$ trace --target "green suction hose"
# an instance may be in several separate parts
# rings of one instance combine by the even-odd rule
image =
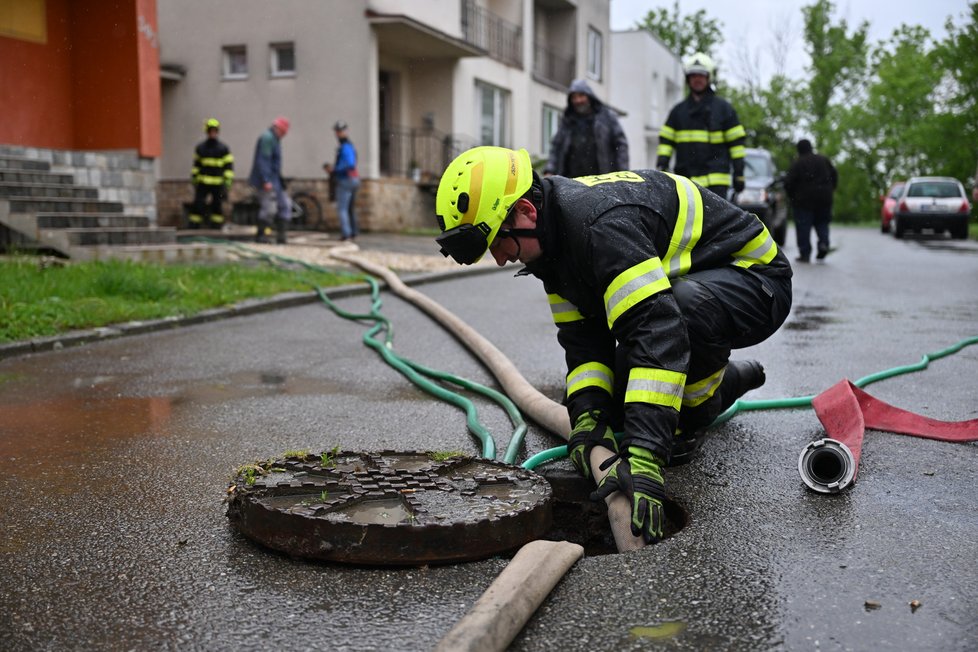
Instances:
[[[493,389],[472,381],[444,372],[426,367],[396,354],[393,350],[393,325],[380,311],[382,304],[377,280],[371,276],[328,269],[299,260],[275,254],[266,254],[238,244],[230,243],[235,248],[250,255],[271,262],[282,262],[299,265],[307,269],[340,273],[369,284],[371,291],[371,309],[369,313],[353,313],[342,309],[326,295],[321,287],[314,286],[318,298],[338,316],[355,321],[366,320],[376,322],[363,336],[364,343],[379,353],[384,360],[421,389],[436,397],[459,407],[466,413],[467,428],[482,444],[482,457],[496,459],[496,442],[489,431],[479,420],[475,404],[460,394],[448,390],[428,378],[434,378],[482,395],[500,405],[506,412],[514,427],[503,461],[510,464],[515,463],[527,431],[527,426],[515,404],[507,397]],[[379,341],[375,336],[383,330],[385,334],[384,342]]]
[[[896,376],[926,369],[931,361],[953,354],[970,345],[978,344],[978,336],[965,338],[956,344],[936,352],[923,355],[921,361],[915,364],[894,367],[883,371],[868,375],[855,381],[853,384],[861,388],[872,383]],[[727,421],[741,411],[810,407],[815,396],[808,396],[760,400],[747,400],[739,399],[711,423],[709,427],[717,426]],[[565,445],[542,451],[534,455],[523,463],[523,468],[532,469],[541,464],[567,456],[567,447]]]

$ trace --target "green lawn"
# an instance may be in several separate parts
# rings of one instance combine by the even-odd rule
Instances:
[[[207,309],[229,305],[245,299],[267,297],[283,292],[309,290],[315,285],[326,287],[353,282],[350,274],[278,267],[265,263],[234,263],[215,265],[163,265],[114,261],[62,264],[52,264],[52,259],[27,256],[14,256],[0,261],[0,343],[59,334],[71,330],[103,326],[135,320],[145,320],[176,316],[189,316]]]

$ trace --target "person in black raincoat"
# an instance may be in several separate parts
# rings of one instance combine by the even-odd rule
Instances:
[[[791,202],[796,230],[796,238],[799,254],[796,260],[803,263],[809,262],[812,249],[810,235],[813,226],[817,236],[817,259],[824,259],[830,251],[830,239],[829,226],[831,219],[834,192],[838,182],[837,170],[826,156],[814,153],[812,143],[806,139],[800,139],[796,146],[799,156],[792,164],[784,180],[784,186]]]

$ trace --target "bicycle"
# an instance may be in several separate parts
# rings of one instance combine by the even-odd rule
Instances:
[[[320,231],[325,230],[324,217],[322,207],[319,201],[312,193],[301,191],[290,196],[291,208],[291,214],[290,229],[295,230],[302,229]]]
[[[291,218],[289,224],[289,230],[312,230],[321,231],[325,230],[324,213],[320,202],[313,194],[305,191],[301,191],[294,193],[285,192],[289,198],[291,210]],[[256,192],[245,199],[234,203],[232,210],[232,219],[235,223],[251,225],[256,223],[259,210],[260,200]]]

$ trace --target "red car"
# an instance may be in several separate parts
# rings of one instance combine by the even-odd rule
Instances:
[[[897,181],[892,184],[885,195],[880,196],[880,200],[882,204],[881,211],[881,233],[889,233],[891,229],[891,225],[897,205],[897,199],[901,193],[905,183],[904,181]]]

